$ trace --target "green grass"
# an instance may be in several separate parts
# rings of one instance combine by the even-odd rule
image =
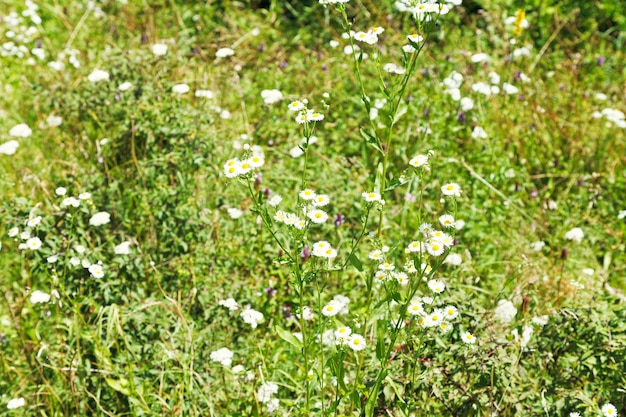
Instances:
[[[402,63],[406,34],[415,32],[415,22],[388,2],[350,2],[345,12],[355,31],[384,26],[377,45],[358,44],[369,55],[355,72],[355,58],[345,54],[341,13],[312,2],[272,2],[267,10],[239,2],[130,1],[98,3],[102,16],[76,2],[37,2],[42,22],[28,47],[40,40],[47,59],[3,56],[0,68],[0,145],[10,140],[9,129],[22,122],[33,130],[13,155],[0,155],[0,292],[0,415],[167,415],[252,416],[269,414],[259,389],[266,381],[278,384],[279,415],[454,416],[601,414],[601,407],[610,402],[622,416],[626,411],[625,220],[617,215],[626,208],[626,142],[623,128],[591,114],[609,107],[626,112],[624,37],[611,4],[604,8],[598,21],[614,20],[616,30],[588,26],[588,9],[557,32],[561,16],[527,5],[530,28],[516,38],[502,20],[517,10],[500,2],[483,2],[479,13],[471,2],[419,28],[428,39],[403,87],[381,67],[388,62]],[[407,287],[372,284],[378,264],[367,257],[370,251],[390,246],[386,258],[399,269],[410,259],[418,267],[427,259],[447,288],[434,302],[459,307],[459,316],[448,333],[423,328],[405,311],[412,295],[432,295],[418,272]],[[330,197],[328,221],[299,232],[273,220],[276,210],[265,203],[274,192],[284,197],[278,208],[297,213],[305,186]],[[404,250],[411,241],[423,239],[418,227],[448,212],[466,223],[453,233],[457,243],[442,256],[408,256]],[[318,141],[306,147],[306,155],[294,159],[289,152],[313,132],[296,123],[287,103],[304,98],[326,117],[314,127]],[[239,179],[226,179],[222,165],[231,158],[245,158],[243,143],[262,147],[265,166]],[[316,338],[341,324],[364,336],[365,350],[322,346]],[[17,249],[22,240],[7,233],[39,214],[43,223],[32,231],[44,242],[39,251]],[[472,83],[489,81],[490,70],[519,89],[518,94],[483,95],[471,90]],[[462,113],[442,83],[454,70],[462,74],[461,96],[473,98],[475,107]],[[264,314],[256,329],[218,303],[230,297]],[[323,239],[339,252],[332,264],[314,256],[303,262],[300,251]],[[56,72],[46,64],[71,44],[81,65]],[[325,318],[321,309],[339,293],[350,298],[349,314]],[[78,208],[63,207],[54,189],[63,186],[69,195],[92,193]],[[96,280],[84,267],[70,265],[71,257],[103,262],[105,277]],[[493,312],[502,300],[511,301],[518,311],[511,323],[501,322]],[[371,122],[361,92],[372,100],[388,98],[377,119]],[[433,150],[429,172],[409,167],[411,157]],[[210,354],[225,346],[234,352],[231,368],[213,361]],[[263,104],[261,90],[278,88],[285,98],[276,104]],[[459,198],[442,198],[441,185],[457,182],[463,190]],[[366,204],[360,193],[382,190],[386,205]],[[92,84],[86,79],[95,67],[108,71],[111,80]],[[101,210],[111,214],[110,224],[91,226],[88,219]],[[26,9],[22,2],[0,0],[2,14]],[[49,303],[32,304],[33,290],[54,294]],[[166,56],[153,56],[150,47],[159,41],[169,45]],[[580,244],[564,237],[574,226],[584,230]],[[130,240],[131,255],[114,254],[114,246]],[[460,266],[441,263],[448,252],[462,256]],[[530,56],[511,59],[512,51],[529,44]],[[235,56],[216,60],[215,51],[232,46]],[[215,99],[194,97],[196,88],[213,90]],[[477,51],[492,57],[488,64],[470,62]],[[7,18],[0,20],[0,44],[7,42]],[[311,322],[298,318],[305,305],[316,314]],[[26,405],[14,410],[6,409],[10,400],[23,397]],[[191,92],[178,97],[171,87],[187,83]],[[45,125],[50,113],[63,117],[59,127]],[[475,345],[461,342],[466,330],[477,338]],[[519,343],[526,326],[534,330],[527,343]],[[486,130],[487,138],[471,135],[476,125]],[[230,217],[229,207],[244,211],[238,220]],[[533,317],[548,316],[546,325],[533,324]],[[117,87],[128,80],[133,86],[122,93]],[[530,245],[539,240],[546,244],[537,252]],[[45,261],[52,254],[60,255],[55,265]]]

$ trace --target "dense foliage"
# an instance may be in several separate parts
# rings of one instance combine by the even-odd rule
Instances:
[[[0,415],[23,415],[401,416],[626,415],[626,243],[626,179],[624,21],[619,2],[495,2],[337,1],[178,2],[174,1],[79,1],[57,2],[0,0],[0,269]]]

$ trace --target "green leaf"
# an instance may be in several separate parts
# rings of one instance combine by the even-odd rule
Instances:
[[[344,390],[347,390],[344,379],[345,373],[345,369],[343,361],[345,354],[343,352],[328,358],[326,365],[330,368],[332,373],[335,377],[340,388]]]
[[[275,326],[275,330],[278,334],[280,338],[284,340],[298,349],[302,349],[302,344],[299,339],[298,339],[290,332],[284,329],[279,326]]]
[[[401,106],[396,112],[393,122],[394,124],[397,123],[400,118],[407,113],[408,107],[406,106]]]
[[[351,264],[360,272],[364,271],[363,270],[363,266],[362,263],[357,257],[355,254],[352,254],[348,259]]]
[[[369,100],[366,96],[362,95],[361,97],[364,104],[366,108],[368,115],[370,112],[371,108],[371,104]]]
[[[379,331],[377,336],[376,351],[376,356],[379,361],[382,361],[385,355],[386,348],[385,344],[385,340],[384,331]]]
[[[128,380],[124,379],[117,380],[109,378],[105,378],[106,381],[109,386],[116,391],[126,396],[130,396],[129,385],[129,384]]]
[[[409,182],[410,181],[406,178],[402,176],[400,176],[400,177],[392,179],[389,184],[384,190],[385,192],[390,191]]]
[[[366,141],[366,143],[373,147],[381,153],[383,153],[383,151],[379,144],[378,140],[377,139],[373,134],[362,128],[360,128],[360,132]]]

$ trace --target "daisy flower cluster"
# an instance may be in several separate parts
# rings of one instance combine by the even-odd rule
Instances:
[[[47,66],[56,71],[61,71],[65,69],[65,61],[67,61],[72,67],[76,68],[80,68],[81,66],[78,56],[80,52],[76,49],[70,48],[66,48],[59,52],[56,57],[56,60],[48,62]],[[43,59],[43,51],[41,56],[37,56],[41,59]]]
[[[341,325],[337,329],[327,329],[322,335],[321,341],[326,346],[332,347],[335,346],[346,346],[355,351],[360,351],[366,348],[367,344],[365,339],[362,335],[354,333],[350,327]],[[348,314],[349,310],[349,304],[350,300],[346,297],[342,295],[336,295],[322,310],[322,314],[326,317],[333,317]]]
[[[367,343],[364,337],[359,334],[353,333],[351,328],[346,326],[341,326],[334,330],[332,329],[325,331],[322,337],[323,344],[330,347],[337,346],[346,346],[354,351],[359,351],[363,350],[367,347]]]
[[[386,282],[395,281],[401,286],[405,286],[409,284],[411,275],[421,272],[423,278],[425,279],[433,272],[432,268],[428,263],[422,262],[419,271],[415,266],[415,259],[421,259],[425,255],[436,257],[443,255],[446,250],[454,246],[454,238],[449,234],[441,230],[437,230],[429,223],[423,223],[419,229],[422,239],[410,242],[403,252],[407,255],[416,257],[407,261],[402,270],[396,268],[396,265],[386,260],[386,255],[389,251],[389,247],[385,246],[381,248],[370,251],[368,255],[369,259],[379,263],[375,273],[375,283],[382,284]],[[444,228],[462,228],[465,223],[461,220],[455,220],[453,216],[448,214],[440,216],[439,221]],[[441,282],[430,280],[428,286],[438,284],[430,289],[440,288],[442,292],[446,285],[440,287]],[[456,265],[461,262],[455,261]]]
[[[372,45],[378,43],[378,36],[384,32],[384,28],[380,27],[375,27],[370,29],[366,32],[361,31],[355,32],[351,31],[350,34],[354,40]]]
[[[409,262],[404,266],[403,270],[397,269],[395,265],[385,259],[385,254],[389,252],[388,246],[384,246],[380,249],[375,249],[368,254],[368,258],[378,263],[376,270],[374,273],[374,280],[376,284],[381,285],[386,282],[396,281],[401,286],[408,286],[410,279],[409,274],[413,274],[418,272],[411,262]],[[424,269],[426,269],[426,265],[424,264]]]
[[[42,20],[38,13],[39,8],[32,0],[28,0],[24,2],[26,7],[20,14],[14,11],[5,16],[0,16],[0,21],[6,25],[6,30],[3,36],[7,39],[0,47],[0,56],[5,57],[12,57],[23,58],[28,57],[27,63],[34,66],[36,62],[33,57],[40,59],[45,59],[45,53],[39,42],[33,45],[35,38],[39,35],[39,31],[35,25],[41,24]]]
[[[19,238],[22,242],[18,244],[18,249],[21,250],[37,251],[42,247],[43,243],[41,239],[36,235],[37,229],[42,223],[42,216],[31,216],[24,222],[24,226],[22,229],[18,226],[11,227],[8,232],[8,236],[12,238]]]
[[[395,2],[396,8],[401,12],[406,12],[411,14],[418,18],[423,17],[430,17],[429,14],[435,14],[446,15],[450,10],[450,6],[460,5],[463,0],[446,0],[445,3],[441,3],[437,0],[399,0]]]
[[[294,100],[288,104],[288,109],[293,112],[298,112],[298,113],[295,119],[296,123],[309,125],[308,124],[324,120],[324,114],[312,109],[307,108],[308,100],[304,99],[302,100]]]
[[[318,241],[313,245],[313,249],[311,253],[314,256],[322,258],[331,259],[336,258],[337,254],[337,250],[332,247],[327,241]]]
[[[19,242],[17,248],[22,251],[39,252],[47,265],[51,268],[52,276],[57,280],[59,271],[64,271],[65,267],[74,268],[81,267],[88,272],[90,277],[101,280],[105,275],[105,267],[101,260],[93,260],[95,252],[90,256],[89,251],[84,242],[76,241],[71,244],[66,243],[60,244],[56,234],[47,233],[49,226],[42,215],[36,215],[37,207],[31,209],[28,216],[21,225],[15,225],[8,230],[8,236]],[[65,215],[70,216],[77,214],[87,214],[92,210],[94,205],[90,192],[83,192],[76,196],[67,196],[67,189],[59,186],[55,191],[56,196],[61,199],[55,207],[56,210],[66,210]],[[110,213],[102,211],[91,215],[88,220],[88,225],[93,228],[100,227],[109,223],[111,219]],[[130,242],[125,242],[112,248],[115,255],[126,255],[130,253]],[[84,205],[86,207],[80,211],[75,210]],[[63,246],[66,250],[53,250]],[[42,240],[42,236],[46,236],[46,241]]]
[[[349,305],[350,301],[348,297],[341,295],[337,295],[327,304],[322,308],[322,315],[329,317],[333,317],[339,315],[344,315],[349,313]]]
[[[447,287],[444,279],[433,279],[434,270],[428,263],[422,262],[418,270],[415,266],[415,260],[409,260],[401,270],[384,258],[389,251],[389,247],[385,247],[371,251],[368,256],[370,259],[378,262],[374,281],[380,285],[387,282],[396,282],[401,286],[408,286],[412,275],[418,274],[425,283],[430,293],[429,295],[413,296],[409,302],[406,311],[409,317],[413,317],[422,328],[436,328],[443,333],[451,331],[454,323],[459,316],[459,312],[456,306],[445,303],[441,298]],[[429,247],[432,252],[434,246],[439,254],[445,246],[439,239],[451,244],[451,238],[443,232],[435,230],[428,224],[422,224],[421,233],[425,236],[431,237],[432,240],[427,243],[420,241],[411,242],[405,250],[406,254],[426,253]],[[444,215],[441,223],[453,223],[452,216]]]
[[[604,118],[608,121],[612,123],[616,126],[620,128],[626,128],[626,118],[625,114],[621,111],[617,109],[611,108],[606,108],[599,112],[597,111],[592,114],[592,117],[597,119]]]
[[[31,128],[25,123],[21,123],[12,127],[9,131],[9,136],[14,137],[12,138],[22,139],[30,137],[33,133]],[[15,139],[13,139],[0,145],[0,154],[11,155],[15,154],[16,151],[19,146],[19,142]]]
[[[385,29],[381,27],[373,27],[366,32],[360,31],[356,32],[352,31],[343,34],[342,36],[347,39],[351,38],[359,42],[360,42],[372,45],[378,43],[378,35],[382,34]],[[409,54],[417,51],[418,45],[424,39],[421,35],[414,33],[406,36],[408,43],[401,48],[405,53]],[[382,66],[383,71],[393,74],[400,75],[405,74],[407,70],[403,66],[392,63],[387,63]],[[357,45],[347,45],[344,51],[347,54],[355,54],[361,50]],[[370,117],[372,120],[376,118],[379,109],[383,107],[375,105],[376,110],[372,113],[370,108]],[[368,54],[362,53],[360,58],[364,59],[368,57]]]
[[[413,157],[409,160],[409,165],[414,168],[419,169],[423,169],[425,172],[430,170],[429,162],[429,158],[434,155],[434,151],[430,150],[427,154],[418,154]]]
[[[463,122],[466,118],[465,113],[471,110],[475,107],[475,101],[471,97],[462,95],[461,89],[464,79],[463,75],[457,71],[453,71],[440,83],[444,88],[444,93],[450,96],[453,101],[459,102],[458,109],[458,120]],[[479,81],[472,84],[471,87],[472,92],[483,95],[487,97],[494,95],[500,94],[501,91],[507,94],[511,95],[519,93],[519,88],[512,84],[505,82],[501,84],[501,77],[495,71],[489,71],[488,76],[489,82]],[[481,126],[475,126],[472,132],[472,138],[486,138],[487,134]],[[471,58],[471,62],[486,62],[490,58],[485,54],[474,54]],[[524,82],[529,82],[530,80],[526,75],[520,73],[515,75],[515,79]]]
[[[301,208],[302,216],[305,218],[301,218],[295,213],[288,212],[281,210],[277,210],[274,216],[275,221],[291,226],[298,230],[302,230],[311,224],[324,224],[329,218],[329,214],[321,208],[327,206],[330,202],[330,196],[323,194],[317,194],[314,190],[308,189],[304,189],[299,193],[299,197],[302,203]],[[268,204],[275,207],[283,200],[280,196],[274,195],[268,200]]]
[[[227,161],[226,162],[223,167],[223,172],[226,177],[229,178],[243,177],[264,165],[264,155],[259,147],[252,147],[252,154],[248,157],[242,160],[238,158],[234,158]]]
[[[416,320],[418,324],[424,328],[437,328],[441,333],[446,333],[452,330],[454,323],[459,316],[459,312],[456,306],[450,305],[444,305],[436,306],[437,302],[433,297],[427,296],[415,296],[410,302],[407,307],[407,313]],[[435,295],[439,295],[445,288],[443,281],[437,280],[430,280],[428,285]]]
[[[449,234],[441,230],[434,229],[430,223],[424,223],[420,226],[419,230],[423,238],[423,241],[414,241],[409,244],[405,251],[407,253],[417,253],[422,254],[426,252],[431,256],[436,257],[441,256],[445,251],[454,245],[454,238]],[[456,223],[453,216],[449,215],[441,215],[439,221],[446,228],[452,228]]]
[[[278,385],[273,382],[266,382],[259,387],[257,391],[257,398],[260,403],[266,404],[267,409],[270,414],[275,412],[279,407],[279,400],[273,396],[278,393]]]
[[[241,310],[240,316],[244,323],[248,324],[254,329],[258,327],[258,324],[264,321],[264,315],[260,312],[253,309],[248,305]],[[218,301],[218,304],[232,312],[238,311],[241,307],[237,301],[232,298],[226,298],[228,299]]]

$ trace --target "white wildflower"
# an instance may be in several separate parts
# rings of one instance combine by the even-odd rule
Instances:
[[[505,300],[500,300],[494,312],[496,318],[498,319],[503,323],[507,324],[511,322],[515,316],[517,312],[516,308],[511,301]]]
[[[17,125],[13,127],[9,130],[9,135],[15,137],[24,138],[28,137],[32,135],[32,131],[28,125],[23,123]]]
[[[230,349],[226,348],[221,348],[216,351],[210,352],[210,357],[211,361],[219,363],[225,367],[230,367],[232,363],[232,359],[234,355]]]
[[[103,81],[108,81],[110,77],[109,73],[106,71],[98,69],[94,69],[90,75],[89,73],[88,80],[89,82],[95,83]]]
[[[219,300],[218,305],[222,306],[230,310],[231,311],[235,311],[239,309],[240,307],[238,303],[232,298],[229,298],[225,300]]]
[[[30,297],[30,301],[32,304],[43,303],[48,303],[50,299],[50,295],[44,292],[39,290],[34,290]]]
[[[114,247],[114,253],[117,255],[129,255],[131,252],[130,245],[131,247],[131,242],[129,241],[125,241]]]
[[[569,230],[565,235],[566,240],[571,240],[577,243],[581,242],[584,236],[584,231],[580,228],[576,227]]]
[[[99,226],[104,225],[109,223],[111,217],[109,213],[105,212],[98,212],[93,215],[89,220],[89,224],[93,226]]]

